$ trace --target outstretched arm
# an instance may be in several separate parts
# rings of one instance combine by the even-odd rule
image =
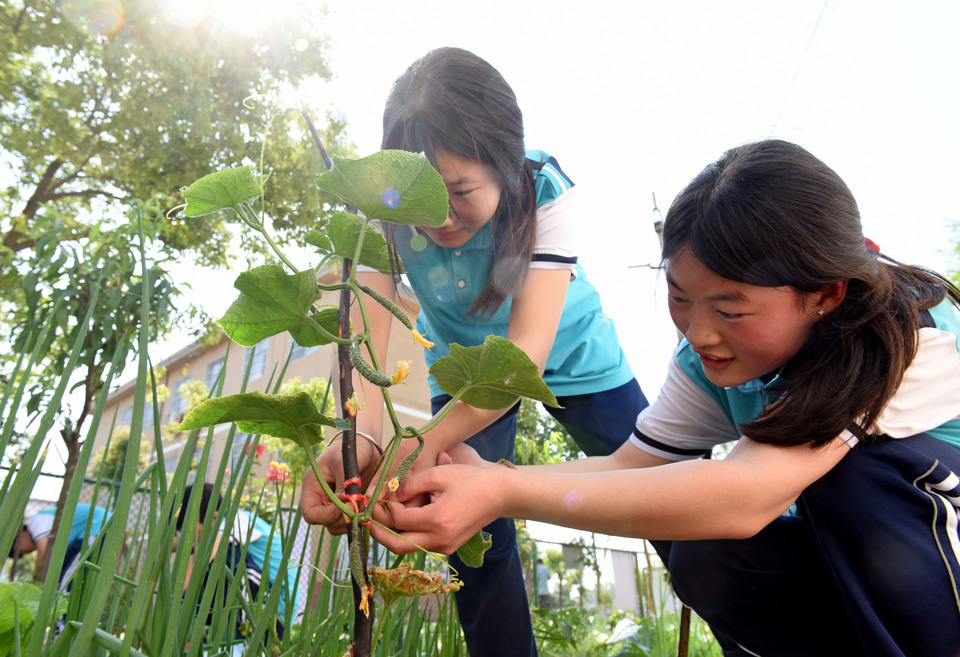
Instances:
[[[805,446],[781,447],[762,444],[743,438],[724,460],[693,460],[648,467],[633,465],[653,458],[631,455],[624,450],[641,451],[627,442],[609,459],[629,469],[595,472],[596,459],[584,459],[566,465],[566,471],[539,467],[516,469],[453,465],[434,468],[404,481],[388,508],[394,525],[402,539],[377,527],[374,536],[395,553],[412,552],[411,542],[429,550],[451,553],[496,517],[509,517],[536,520],[595,532],[652,539],[746,538],[753,535],[789,508],[803,490],[831,469],[850,449],[839,439],[816,451]],[[428,494],[433,502],[425,506],[406,506],[404,502]]]

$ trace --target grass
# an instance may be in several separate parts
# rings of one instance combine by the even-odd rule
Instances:
[[[298,509],[272,514],[271,531],[280,535],[291,586],[262,587],[257,598],[250,595],[242,567],[236,573],[226,566],[226,550],[214,550],[216,534],[231,526],[241,506],[264,498],[264,489],[249,491],[259,436],[246,437],[245,456],[228,472],[226,462],[212,463],[213,431],[191,433],[173,472],[166,472],[162,458],[139,472],[137,449],[128,449],[116,480],[103,479],[102,470],[89,479],[77,475],[70,483],[61,527],[69,526],[80,501],[95,501],[114,512],[62,588],[55,577],[64,566],[68,532],[59,532],[53,544],[50,572],[44,583],[0,586],[0,656],[55,657],[70,655],[144,655],[150,657],[192,657],[236,654],[238,618],[243,617],[240,645],[246,654],[342,656],[348,652],[353,628],[353,600],[339,538],[327,536],[320,527],[304,533]],[[27,418],[25,395],[47,334],[58,330],[53,321],[29,327],[26,343],[38,345],[0,373],[4,387],[0,396],[0,444],[7,469],[0,492],[0,548],[8,554],[21,518],[40,474],[67,389],[75,383],[80,344],[89,321],[72,329],[73,355],[41,410]],[[677,620],[668,614],[651,619],[628,613],[569,609],[558,613],[536,612],[535,626],[542,655],[676,655]],[[457,657],[466,654],[452,596],[400,601],[389,610],[375,654],[385,657],[422,656]],[[193,532],[184,531],[175,551],[175,513],[183,502],[185,487],[203,472],[224,495],[221,507],[195,540]],[[147,333],[142,329],[137,338],[137,377],[131,436],[142,433],[145,404],[154,404],[154,417],[159,417],[154,386],[147,360]],[[720,655],[703,623],[693,625],[691,655]],[[106,393],[97,398],[87,435],[94,436],[104,419]],[[186,507],[186,527],[198,526],[200,495],[193,495]],[[92,440],[86,440],[81,450],[76,472],[85,473],[91,461]],[[114,381],[129,354],[119,349],[105,380]],[[157,424],[148,434],[157,453],[162,453],[163,436]],[[223,453],[228,453],[241,434],[231,427]],[[149,306],[142,305],[141,327],[149,324]],[[278,617],[281,595],[285,598],[286,615]],[[277,619],[287,628],[281,638],[275,628]],[[426,565],[422,554],[414,560],[419,569]],[[15,574],[22,580],[30,578],[19,568]],[[191,552],[196,563],[210,566],[191,568]],[[374,547],[373,561],[382,559]]]

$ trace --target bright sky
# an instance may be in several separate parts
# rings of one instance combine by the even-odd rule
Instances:
[[[583,218],[586,233],[581,262],[602,295],[607,313],[613,316],[634,371],[649,396],[657,392],[675,336],[666,312],[662,284],[655,271],[638,266],[657,260],[657,240],[652,227],[653,194],[664,214],[675,195],[693,176],[730,146],[770,136],[792,140],[811,150],[844,177],[859,202],[866,233],[894,258],[943,270],[960,265],[948,252],[960,235],[950,231],[960,220],[958,108],[960,104],[960,42],[956,37],[960,7],[954,0],[907,2],[855,0],[764,0],[589,3],[559,0],[550,3],[492,0],[482,3],[453,3],[440,0],[335,0],[327,31],[333,38],[332,67],[338,79],[310,101],[318,111],[332,106],[342,112],[362,156],[379,149],[382,107],[392,81],[415,59],[434,47],[449,45],[470,49],[500,69],[517,94],[524,116],[528,145],[553,153],[596,210]]]

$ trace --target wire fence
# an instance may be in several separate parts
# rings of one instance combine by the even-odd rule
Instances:
[[[296,508],[281,506],[278,526],[283,528],[283,535],[294,537],[287,572],[292,575],[299,571],[299,576],[295,590],[298,591],[296,617],[302,613],[311,596],[306,594],[314,579],[311,575],[313,565],[323,545],[326,549],[320,556],[324,557],[329,554],[329,535],[325,542],[323,529],[311,525],[300,519],[294,531],[292,524],[297,518]],[[148,488],[134,489],[129,512],[124,519],[128,574],[137,577],[145,564],[138,557],[137,547],[144,544],[149,537],[150,528],[157,525],[161,505],[151,498],[153,492]],[[111,513],[116,505],[120,482],[84,478],[77,503],[98,506]],[[27,502],[24,515],[17,523],[22,524],[39,512],[56,508],[57,500],[48,498],[51,494],[58,493],[63,482],[63,475],[44,474],[34,493],[41,489],[47,495],[43,497],[31,497]],[[0,481],[4,480],[11,471],[7,468],[0,468]],[[339,554],[334,556],[334,564],[346,563],[345,552],[342,559]],[[346,578],[348,567],[334,569]]]

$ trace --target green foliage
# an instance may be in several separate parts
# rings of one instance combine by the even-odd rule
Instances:
[[[492,545],[492,539],[490,534],[481,530],[476,534],[465,544],[456,551],[458,555],[466,566],[475,568],[481,566],[483,562],[483,555]]]
[[[446,219],[448,208],[447,194],[441,177],[422,156],[404,151],[388,150],[355,160],[334,158],[332,168],[322,173],[316,181],[317,186],[336,195],[355,208],[368,220],[383,220],[391,223],[424,226],[441,226]]]
[[[347,212],[339,212],[329,219],[325,241],[315,236],[309,243],[317,248],[319,253],[352,259],[356,258],[361,263],[383,273],[392,274],[396,263],[401,262],[382,235],[374,231],[363,232],[367,221],[357,215]],[[358,257],[356,253],[361,234],[365,236]],[[404,271],[401,266],[397,269],[400,273]]]
[[[476,408],[495,410],[507,408],[517,401],[520,395],[554,406],[558,406],[557,400],[540,376],[538,366],[531,361],[528,356],[506,339],[495,335],[489,335],[481,346],[465,347],[454,344],[450,345],[450,355],[437,361],[430,369],[430,374],[434,376],[439,387],[445,392]]]
[[[130,428],[126,426],[119,426],[114,429],[110,438],[109,450],[105,450],[102,446],[92,457],[88,471],[88,476],[95,476],[99,472],[105,480],[118,480],[122,472],[125,457],[130,441]],[[143,439],[138,449],[138,459],[137,472],[143,472],[149,464],[148,456],[151,445],[149,440]]]
[[[0,649],[18,650],[25,657],[97,654],[101,647],[110,654],[150,655],[156,657],[231,654],[238,615],[244,613],[243,632],[251,654],[315,655],[319,657],[341,657],[349,651],[356,620],[339,558],[339,538],[313,526],[307,539],[299,540],[300,518],[296,509],[277,509],[260,482],[248,489],[244,485],[259,478],[254,473],[258,453],[252,448],[232,464],[212,462],[213,443],[191,433],[173,471],[163,471],[158,463],[151,463],[138,478],[136,454],[124,459],[117,477],[132,484],[105,504],[115,512],[101,535],[105,545],[127,548],[109,558],[97,549],[88,549],[65,589],[58,589],[53,577],[41,588],[12,585],[24,591],[17,605],[19,640],[6,633],[11,619],[6,584],[0,585]],[[541,655],[673,655],[676,649],[677,620],[668,614],[652,621],[619,612],[608,621],[593,610],[573,609],[557,614],[536,616],[534,620]],[[465,657],[466,652],[452,596],[398,600],[387,613],[380,607],[382,635],[371,655],[375,657]],[[224,552],[214,550],[214,537],[231,525],[239,508],[246,508],[265,518],[282,540],[285,575],[305,582],[295,591],[283,586],[261,587],[261,596],[253,599],[244,577],[229,575]],[[224,497],[219,511],[197,536],[182,531],[177,549],[173,550],[176,511],[181,505],[189,473],[203,471]],[[291,380],[281,393],[310,395],[317,409],[332,414],[330,394],[323,379]],[[0,490],[0,518],[20,517],[27,492],[7,480]],[[47,427],[43,425],[26,438],[29,446],[15,478],[27,478],[39,461]],[[94,483],[75,478],[65,511],[69,515],[79,501],[102,500]],[[694,623],[690,655],[718,657],[719,652],[703,625]],[[138,377],[135,410],[154,396],[143,352]],[[5,415],[26,399],[15,394],[0,397],[0,408]],[[193,496],[187,507],[186,527],[197,522],[200,496]],[[408,558],[414,569],[424,570],[428,556],[421,553]],[[266,631],[278,620],[286,625],[283,639]],[[373,563],[385,563],[381,548],[372,544]],[[90,431],[95,434],[103,413],[93,412]],[[5,527],[0,527],[0,548],[10,549]],[[280,596],[286,596],[287,617],[278,615]],[[293,617],[299,597],[304,601],[304,616]],[[232,428],[224,446],[227,451],[238,437]],[[65,554],[61,551],[51,567],[59,572]],[[318,539],[327,549],[305,552]],[[133,413],[134,433],[140,432],[138,412]],[[266,442],[298,451],[287,441]],[[632,639],[627,620],[639,628]],[[53,629],[59,615],[63,615],[62,629]],[[191,553],[195,563],[209,566],[189,568]],[[87,470],[83,453],[77,467]],[[189,392],[201,397],[200,385]],[[651,652],[635,651],[649,644]],[[98,397],[98,410],[107,397]],[[9,435],[0,427],[0,439]]]
[[[181,192],[186,204],[183,212],[186,217],[199,217],[212,214],[222,209],[238,206],[242,203],[262,196],[263,188],[250,168],[245,165],[206,175]]]
[[[29,583],[19,582],[0,582],[0,657],[10,657],[15,654],[16,645],[28,643],[34,627],[41,596],[41,589],[37,586]],[[59,612],[66,612],[65,603],[60,605]]]
[[[517,417],[517,436],[516,461],[518,465],[532,465],[558,463],[574,460],[583,456],[581,450],[563,426],[552,416],[542,411],[538,404],[532,400],[524,398],[521,402]]]
[[[28,2],[12,1],[0,6],[0,93],[4,120],[0,126],[5,160],[13,163],[16,180],[2,196],[2,214],[13,221],[5,226],[4,245],[16,252],[29,247],[37,234],[32,220],[44,206],[74,220],[63,233],[62,239],[83,239],[97,222],[85,217],[95,202],[109,207],[138,198],[168,209],[178,189],[215,168],[225,167],[257,149],[264,126],[271,125],[270,147],[264,165],[271,178],[270,195],[277,203],[275,226],[282,234],[299,234],[312,227],[329,200],[310,182],[324,164],[310,145],[298,113],[281,114],[283,88],[298,88],[305,80],[330,77],[325,40],[321,33],[324,12],[312,3],[300,3],[298,19],[251,37],[224,28],[214,13],[187,27],[148,0],[101,4],[101,9],[118,11],[111,29],[99,29],[79,19],[68,4],[47,0]],[[226,224],[223,220],[201,221],[188,218],[166,224],[157,236],[174,251],[193,250],[208,264],[226,264]],[[334,153],[342,147],[342,121],[329,121],[320,134]],[[245,248],[257,250],[259,245],[241,235]]]
[[[254,346],[265,338],[289,330],[300,346],[313,346],[329,343],[336,332],[338,318],[337,309],[330,309],[314,314],[311,309],[320,296],[314,271],[310,269],[292,274],[285,273],[282,267],[275,265],[264,265],[238,275],[234,285],[241,293],[219,321],[222,328],[236,342],[245,346]]]
[[[675,614],[665,614],[657,618],[641,617],[629,612],[618,611],[606,616],[598,610],[577,608],[551,612],[540,610],[534,612],[534,631],[541,640],[538,645],[538,653],[544,657],[672,657],[677,654],[679,638],[679,621]],[[688,657],[720,657],[721,652],[707,626],[700,618],[693,618]]]
[[[291,395],[302,392],[308,394],[313,400],[320,413],[330,417],[336,415],[334,393],[329,382],[321,377],[313,377],[305,382],[298,377],[293,377],[282,384],[278,392],[282,395]],[[261,443],[269,450],[277,453],[279,459],[286,464],[289,473],[294,482],[302,482],[312,460],[311,456],[304,451],[301,446],[291,441],[264,435],[261,439]]]
[[[196,407],[175,430],[186,431],[233,422],[242,431],[253,434],[264,434],[296,441],[303,439],[311,446],[323,442],[323,426],[343,428],[343,423],[320,413],[314,401],[308,393],[300,392],[289,395],[269,395],[255,391],[205,400]]]
[[[284,112],[283,89],[297,89],[305,80],[329,77],[324,39],[319,29],[323,14],[306,2],[298,19],[251,37],[226,30],[213,13],[190,26],[180,24],[150,0],[103,3],[11,0],[0,4],[0,153],[6,171],[0,195],[0,340],[14,348],[0,351],[1,379],[13,366],[13,358],[33,351],[29,328],[52,320],[60,330],[51,330],[39,348],[41,366],[31,368],[32,402],[18,407],[18,421],[34,421],[63,372],[68,369],[77,392],[59,410],[59,433],[67,453],[67,491],[95,398],[109,382],[104,373],[111,362],[125,359],[141,317],[141,304],[150,303],[149,339],[154,340],[179,327],[205,329],[202,314],[177,306],[177,291],[167,274],[169,262],[190,259],[207,266],[226,266],[234,236],[252,258],[265,251],[262,242],[232,228],[221,218],[167,217],[181,187],[210,170],[244,160],[245,154],[257,151],[265,130],[272,131],[269,152],[262,151],[261,171],[275,206],[273,225],[281,239],[300,235],[322,223],[331,199],[310,183],[323,164],[311,145],[298,112]],[[344,123],[330,120],[320,134],[334,152],[350,152],[340,136]],[[151,245],[151,263],[135,270],[140,226]],[[85,335],[81,354],[71,353],[74,336]],[[66,368],[67,359],[75,355],[81,368]],[[100,294],[97,305],[91,305],[94,290]]]
[[[289,271],[269,264],[241,275],[234,284],[242,294],[220,321],[225,333],[242,344],[251,345],[286,329],[301,346],[315,337],[343,346],[350,356],[341,362],[341,376],[350,378],[349,364],[367,380],[383,388],[383,395],[395,434],[384,452],[384,464],[369,499],[379,499],[388,477],[392,485],[405,475],[423,444],[422,434],[441,420],[446,411],[422,429],[401,428],[389,398],[389,388],[395,381],[381,371],[370,344],[363,290],[356,280],[354,266],[340,284],[323,288],[357,296],[362,323],[351,335],[338,324],[324,329],[314,308],[321,295],[315,275],[324,262],[304,270],[293,264],[279,248],[249,202],[261,194],[259,183],[248,169],[240,167],[209,175],[183,190],[189,216],[210,215],[221,210],[233,210],[242,223],[259,234]],[[415,225],[440,225],[447,219],[448,199],[442,179],[422,155],[398,151],[383,151],[357,161],[336,159],[333,167],[318,178],[316,185],[339,196],[348,206],[360,211],[361,217],[344,211],[333,217],[325,232],[312,231],[305,240],[317,249],[324,261],[336,256],[386,272],[403,270],[399,257],[369,225],[372,220]],[[441,388],[463,402],[482,409],[506,409],[522,395],[556,406],[556,399],[539,374],[539,369],[521,350],[504,338],[489,336],[483,345],[466,348],[451,344],[450,354],[430,367]],[[233,421],[242,431],[286,438],[300,445],[311,458],[311,447],[321,441],[323,426],[351,429],[351,422],[325,417],[308,395],[303,392],[293,395],[269,395],[246,393],[204,401],[178,427],[183,432]],[[363,565],[365,557],[360,548],[370,540],[363,526],[371,517],[372,507],[358,505],[356,493],[348,487],[349,498],[336,496],[310,459],[310,464],[326,496],[350,520],[349,568],[356,587],[356,609],[367,618],[372,588]],[[491,546],[490,536],[479,533],[457,551],[468,567],[481,567],[484,553]],[[393,470],[400,440],[416,437],[420,446]],[[373,624],[366,624],[354,645],[367,655]],[[374,303],[382,303],[395,315],[403,312],[378,295],[368,295]],[[344,475],[351,480],[358,464],[344,463]],[[364,345],[371,355],[370,362],[363,356]]]

